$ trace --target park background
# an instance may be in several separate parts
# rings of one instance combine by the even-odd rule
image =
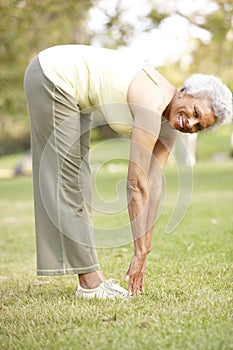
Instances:
[[[43,1],[29,0],[0,0],[0,31],[1,35],[0,50],[0,76],[1,80],[0,89],[0,155],[24,151],[30,148],[29,121],[23,87],[23,78],[25,70],[31,59],[41,50],[54,45],[72,43],[90,44],[117,49],[129,47],[134,50],[136,56],[142,55],[149,58],[168,78],[175,86],[180,87],[183,81],[192,73],[203,72],[218,75],[232,90],[233,86],[232,76],[233,72],[232,48],[233,38],[232,15],[232,1],[188,0],[170,0],[165,2],[160,0],[111,1],[101,0],[90,1],[60,0],[56,1],[48,0]],[[106,136],[103,129],[93,137],[101,137]]]
[[[184,219],[177,229],[169,235],[165,233],[166,224],[172,212],[177,194],[177,170],[170,163],[166,171],[167,196],[164,211],[156,225],[148,269],[145,295],[126,304],[99,301],[83,302],[75,299],[74,293],[77,282],[74,276],[69,277],[40,279],[35,276],[35,248],[32,185],[31,176],[14,176],[17,164],[30,148],[30,136],[29,119],[23,88],[23,74],[30,60],[42,49],[58,44],[76,43],[89,44],[124,50],[129,47],[138,55],[148,56],[158,69],[178,88],[191,73],[201,72],[217,75],[233,90],[233,1],[187,0],[135,0],[115,1],[33,0],[0,0],[0,161],[0,291],[1,295],[0,332],[1,349],[196,349],[233,349],[232,320],[232,258],[233,254],[232,243],[233,166],[231,141],[232,125],[222,127],[214,135],[206,134],[200,135],[197,142],[197,162],[193,168],[193,186],[191,202]],[[121,140],[109,127],[93,128],[92,137],[93,148],[104,140],[111,140],[106,149],[98,154],[98,163],[105,164],[101,172],[98,187],[102,197],[109,201],[114,196],[111,185],[126,175],[127,167],[123,161],[113,170],[109,161],[110,147],[121,147]],[[117,277],[126,288],[124,276],[132,255],[133,247],[131,243],[111,249],[99,249],[99,255],[102,266],[108,276]],[[128,214],[124,212],[116,217],[96,215],[94,223],[108,227],[125,224]]]

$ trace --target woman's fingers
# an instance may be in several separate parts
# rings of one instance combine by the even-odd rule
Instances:
[[[134,256],[131,263],[129,268],[126,274],[126,279],[128,279],[128,289],[129,293],[131,292],[133,296],[135,296],[142,293],[144,289],[144,281],[146,270],[146,263],[145,259],[139,259],[135,256]]]
[[[144,275],[143,277],[140,273],[140,276],[131,276],[129,279],[128,291],[133,293],[131,294],[134,296],[135,296],[142,293],[144,290]]]

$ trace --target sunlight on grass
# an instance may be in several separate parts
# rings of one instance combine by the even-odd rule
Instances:
[[[49,277],[35,277],[35,245],[32,188],[32,178],[0,179],[0,292],[1,296],[0,315],[0,327],[1,349],[7,350],[30,349],[63,350],[78,349],[99,350],[120,349],[127,350],[156,349],[163,350],[229,349],[233,349],[232,322],[232,306],[233,300],[232,283],[233,271],[232,258],[233,218],[232,214],[233,192],[233,162],[229,160],[222,163],[200,162],[195,166],[192,199],[186,215],[176,230],[170,234],[165,234],[165,228],[176,198],[177,175],[175,169],[169,166],[166,171],[167,195],[164,209],[155,227],[151,251],[148,262],[145,294],[128,302],[93,300],[79,300],[74,297],[77,284],[77,276]],[[116,248],[98,249],[100,261],[107,278],[117,278],[125,288],[124,275],[130,262],[133,251],[132,242]],[[107,151],[97,155],[96,163],[101,163],[102,159],[106,159],[106,163],[99,173],[97,186],[102,198],[112,201],[117,199],[117,182],[126,176],[126,166],[110,167]],[[113,215],[95,212],[95,225],[117,227],[127,224],[127,211],[121,211]],[[117,160],[118,166],[123,160]]]

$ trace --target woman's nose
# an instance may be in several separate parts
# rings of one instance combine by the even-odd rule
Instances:
[[[199,123],[199,120],[196,118],[192,118],[194,119],[188,119],[187,122],[187,128],[192,129],[195,125]]]

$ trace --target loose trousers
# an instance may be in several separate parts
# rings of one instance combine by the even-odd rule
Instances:
[[[31,141],[33,165],[33,182],[36,236],[37,262],[37,275],[46,275],[79,274],[96,271],[99,267],[94,238],[94,231],[91,213],[91,175],[88,158],[90,146],[91,114],[80,114],[78,102],[70,95],[51,82],[43,73],[38,57],[32,60],[25,73],[24,85],[31,123]]]

